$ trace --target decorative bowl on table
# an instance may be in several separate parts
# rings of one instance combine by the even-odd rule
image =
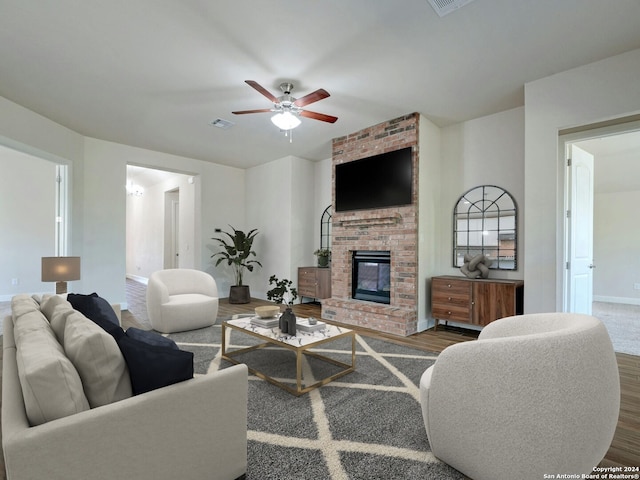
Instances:
[[[280,307],[276,305],[277,306],[260,306],[255,308],[255,312],[257,317],[264,318],[270,318],[276,316],[280,311]]]

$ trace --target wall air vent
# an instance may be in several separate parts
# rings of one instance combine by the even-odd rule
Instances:
[[[439,16],[442,17],[472,2],[474,0],[428,0],[428,1]]]
[[[225,129],[225,130],[230,128],[235,125],[233,122],[219,118],[216,119],[209,123],[218,128]]]

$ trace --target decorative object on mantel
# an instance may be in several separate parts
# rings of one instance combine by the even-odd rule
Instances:
[[[463,274],[472,279],[479,278],[488,278],[489,274],[489,268],[493,262],[485,254],[478,254],[474,256],[465,253],[464,258],[464,264],[460,269]]]
[[[314,252],[314,255],[318,256],[317,257],[317,266],[320,267],[324,268],[329,266],[330,257],[332,252],[328,249],[319,249]]]
[[[227,244],[227,240],[223,238],[211,238],[217,241],[225,249],[211,255],[211,258],[219,256],[215,265],[217,266],[224,261],[234,269],[235,284],[230,287],[229,303],[236,304],[244,304],[250,302],[250,293],[249,286],[243,284],[243,274],[245,269],[252,273],[255,265],[262,266],[260,262],[256,260],[250,260],[249,257],[257,255],[252,249],[252,245],[256,235],[258,234],[257,229],[253,229],[246,233],[231,226],[233,233],[223,232],[232,242]]]

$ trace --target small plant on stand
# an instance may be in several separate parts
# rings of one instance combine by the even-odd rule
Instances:
[[[317,261],[318,267],[328,267],[330,259],[331,253],[332,252],[328,249],[319,249],[314,252],[314,255],[318,256],[317,257]]]

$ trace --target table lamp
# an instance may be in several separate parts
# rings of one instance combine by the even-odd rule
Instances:
[[[42,282],[56,282],[56,294],[62,294],[67,293],[67,281],[80,280],[80,257],[42,257]]]

